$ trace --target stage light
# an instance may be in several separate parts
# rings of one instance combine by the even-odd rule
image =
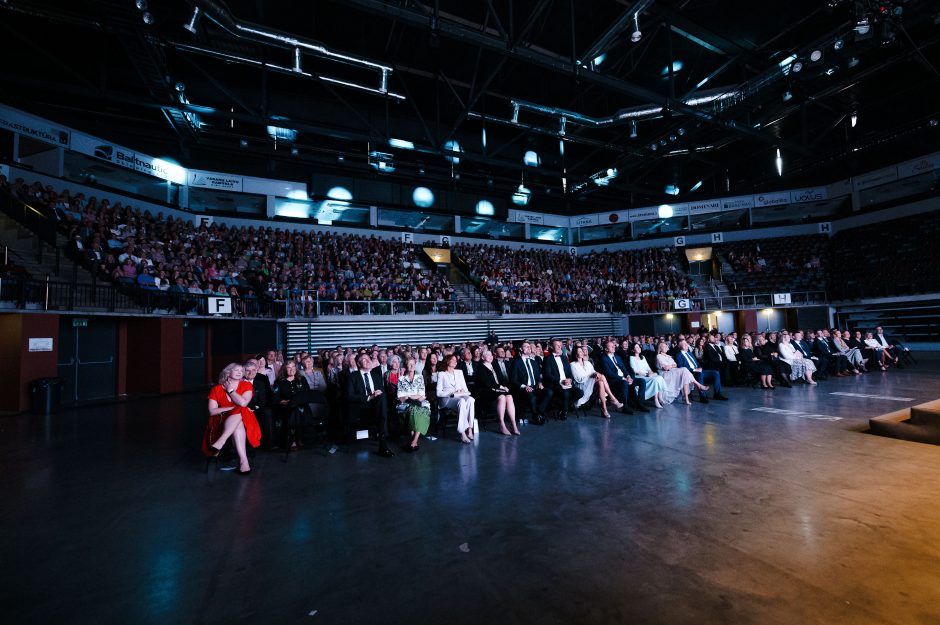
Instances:
[[[812,51],[809,57],[811,62],[820,62],[823,57],[823,52],[818,49]]]
[[[802,71],[803,67],[803,63],[800,61],[794,61],[791,66],[791,71],[794,73],[798,73]]]
[[[851,116],[850,120],[851,126],[853,128],[857,125],[858,117],[857,113],[853,113]]]
[[[635,120],[631,121],[630,131],[630,135],[629,135],[631,139],[636,139],[638,135],[637,124]]]
[[[390,146],[395,148],[413,150],[414,148],[414,143],[410,141],[395,138],[391,138],[388,142]]]
[[[677,73],[683,69],[684,63],[680,60],[674,60],[671,65],[672,72],[673,74]],[[662,69],[661,75],[664,77],[668,77],[670,73],[670,66],[668,65]]]
[[[631,40],[633,43],[637,43],[641,40],[642,36],[639,26],[638,19],[639,14],[637,11],[634,15],[634,31],[631,35]]]
[[[606,53],[601,53],[593,59],[593,65],[596,67],[601,65],[606,59]]]
[[[852,57],[848,60],[847,65],[847,67],[851,69],[852,68],[856,67],[859,63],[859,59],[856,57]]]
[[[531,198],[531,191],[522,184],[520,184],[512,196],[512,202],[517,205],[523,206],[527,205]]]
[[[249,144],[250,143],[246,140],[248,139],[240,139],[239,144],[241,148],[247,148]]]
[[[697,190],[702,186],[703,182],[702,180],[701,180],[697,182],[690,188],[689,193],[693,192]]]
[[[146,11],[148,8],[148,4],[147,0],[136,0],[135,5],[138,10],[142,11]]]
[[[775,162],[777,171],[779,176],[782,176],[783,170],[783,161],[779,147],[776,151],[776,157]]]
[[[299,151],[298,148],[294,147],[292,147],[290,151],[291,155],[296,157],[297,156],[299,155]]]
[[[540,167],[540,157],[534,150],[529,150],[524,153],[523,162],[526,166],[533,167]]]
[[[659,205],[658,211],[658,215],[660,219],[668,219],[672,217],[674,213],[673,207],[667,204]]]
[[[666,185],[664,191],[666,194],[675,196],[679,195],[680,191],[679,187],[676,185],[670,184]]]
[[[790,101],[793,97],[793,96],[792,92],[788,90],[788,91],[784,92],[782,96],[783,101],[786,102]]]
[[[793,63],[797,59],[797,55],[790,55],[779,62],[778,65],[781,68],[785,68]]]
[[[656,143],[652,143],[650,147],[651,147],[651,150],[656,151],[658,148],[658,144]]]
[[[835,41],[833,46],[834,50],[838,51],[843,49],[844,45],[844,40],[840,38]]]
[[[870,31],[870,23],[867,17],[856,22],[855,31],[858,35],[867,35]]]
[[[142,16],[143,22],[147,25],[151,25],[153,24],[155,20],[153,15],[149,12],[144,12]]]

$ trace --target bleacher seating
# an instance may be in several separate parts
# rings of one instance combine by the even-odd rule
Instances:
[[[940,292],[940,214],[934,212],[911,216],[838,232],[831,241],[831,255],[834,271],[830,284],[831,298],[837,300],[919,294]]]
[[[826,287],[829,269],[828,238],[824,235],[788,237],[738,242],[725,245],[716,251],[725,268],[722,278],[734,295],[761,294],[787,292],[823,291]]]

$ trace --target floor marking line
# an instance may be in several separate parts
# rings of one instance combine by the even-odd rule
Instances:
[[[782,409],[770,407],[758,407],[750,409],[751,411],[755,411],[781,415],[785,416],[802,418],[821,421],[835,421],[842,420],[842,417],[831,416],[814,413],[809,413],[798,411]]]
[[[914,398],[887,396],[856,393],[844,392],[831,392],[830,394],[832,395],[873,399],[880,399],[894,401],[901,401],[906,402],[913,401],[916,399]]]

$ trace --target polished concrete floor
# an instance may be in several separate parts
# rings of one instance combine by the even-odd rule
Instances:
[[[940,624],[940,448],[863,434],[869,416],[940,396],[940,358],[925,358],[919,367],[768,392],[731,388],[729,403],[675,405],[641,416],[592,417],[525,427],[521,438],[483,432],[471,447],[453,439],[424,442],[419,453],[382,460],[366,445],[330,455],[324,448],[305,449],[290,457],[258,452],[251,477],[214,469],[205,474],[197,446],[204,420],[202,396],[190,395],[80,409],[49,417],[14,416],[0,419],[2,621],[13,624],[436,623],[849,624]]]

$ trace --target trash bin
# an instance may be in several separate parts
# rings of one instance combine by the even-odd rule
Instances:
[[[36,415],[47,416],[58,412],[60,408],[62,382],[61,378],[40,378],[29,382],[30,412]]]

